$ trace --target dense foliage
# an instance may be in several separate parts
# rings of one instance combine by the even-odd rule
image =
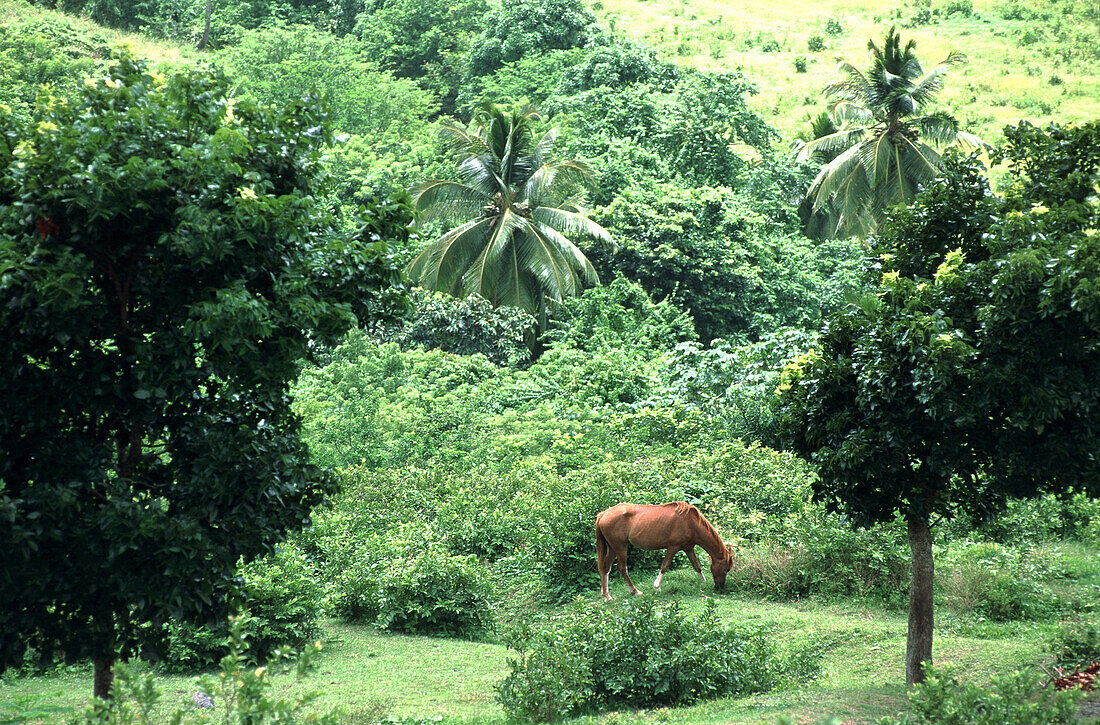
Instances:
[[[697,619],[685,616],[675,604],[659,608],[650,598],[611,607],[571,611],[567,621],[552,628],[520,631],[512,644],[520,656],[510,662],[511,672],[499,686],[499,700],[511,717],[540,721],[555,721],[588,711],[684,705],[704,699],[766,691],[786,682],[796,682],[815,676],[820,665],[810,651],[782,651],[757,628],[724,626],[718,622],[713,602]]]
[[[920,680],[920,662],[931,657],[933,567],[929,524],[933,516],[1001,509],[1008,497],[1036,496],[1079,486],[1095,492],[1100,482],[1097,452],[1100,447],[1100,386],[1092,372],[1100,362],[1100,288],[1096,283],[1100,270],[1100,206],[1095,192],[1100,173],[1100,124],[1044,131],[1023,124],[1008,131],[1003,156],[1015,177],[1004,199],[994,198],[974,162],[957,161],[907,209],[897,211],[876,239],[878,292],[830,318],[819,348],[786,369],[781,389],[784,440],[818,466],[821,476],[814,493],[833,509],[846,511],[859,522],[882,521],[901,515],[908,523],[914,570],[910,599],[910,654],[906,679]]]
[[[503,5],[475,0],[35,0],[0,1],[0,98],[10,198],[25,178],[69,157],[71,174],[39,179],[50,208],[20,207],[19,234],[0,235],[0,247],[28,252],[0,269],[0,289],[37,282],[45,304],[3,307],[5,342],[58,311],[85,311],[79,294],[112,287],[111,275],[75,265],[74,230],[97,230],[99,257],[140,248],[126,324],[163,325],[133,334],[137,357],[100,332],[118,311],[101,304],[3,370],[49,384],[12,389],[8,437],[54,433],[61,443],[99,434],[114,447],[93,463],[78,445],[50,464],[98,469],[88,491],[116,490],[112,518],[26,518],[49,535],[39,555],[12,557],[3,574],[101,592],[88,559],[102,554],[105,584],[121,592],[165,561],[178,586],[165,590],[155,570],[127,618],[158,611],[122,649],[160,658],[171,672],[208,667],[225,653],[227,632],[253,644],[233,654],[214,709],[181,716],[282,720],[309,715],[266,695],[265,670],[242,666],[315,636],[323,616],[389,631],[514,643],[521,661],[498,692],[511,713],[528,719],[628,707],[662,707],[812,677],[814,656],[779,656],[761,633],[736,623],[742,604],[809,622],[821,610],[860,610],[859,630],[806,634],[844,672],[847,647],[870,636],[861,619],[890,619],[906,600],[914,503],[927,502],[928,603],[951,636],[1044,638],[1060,665],[1076,668],[1098,652],[1095,549],[1100,542],[1100,507],[1087,485],[1095,470],[1095,347],[1077,343],[1096,338],[1096,127],[1010,129],[991,188],[979,167],[951,161],[923,198],[879,227],[890,194],[857,175],[824,182],[838,167],[930,181],[925,169],[840,142],[890,138],[913,149],[976,126],[994,141],[1006,117],[1087,117],[1095,107],[1096,11],[1083,1],[913,0],[863,18],[857,4],[830,16],[825,8],[764,28],[780,6],[656,4],[529,0]],[[688,571],[672,572],[657,597],[594,609],[580,601],[596,593],[592,516],[620,500],[654,503],[677,498],[699,506],[734,550],[725,601]],[[460,271],[443,252],[439,269],[466,298],[415,290],[406,305],[396,272],[449,230],[492,229],[486,262],[539,216],[582,208],[588,221],[556,226],[572,246],[514,255],[531,272],[509,302],[501,269]],[[925,48],[967,49],[972,62],[939,93],[946,64],[925,75],[895,32],[873,47],[869,74],[842,65],[846,82],[831,87],[836,114],[819,120],[801,162],[784,136],[817,112],[830,58],[855,50],[893,20]],[[941,678],[919,692],[911,722],[979,710],[1005,720],[1030,718],[1029,690],[1019,678],[977,689]],[[816,177],[823,196],[853,180],[855,217],[878,230],[865,243],[818,233],[841,219],[800,200]],[[43,455],[0,454],[0,502],[17,486],[42,493]],[[806,405],[834,438],[800,458],[774,449]],[[153,685],[125,674],[117,708],[88,715],[94,721],[140,720]],[[407,194],[430,178],[487,192],[422,199],[422,212],[461,211],[447,223],[428,212],[412,227]],[[5,653],[21,674],[56,668],[57,638],[38,637]],[[119,37],[162,60],[126,78],[107,70],[108,45]],[[524,305],[562,265],[562,249],[589,281],[540,305]],[[25,426],[30,414],[54,402],[81,418],[69,426]],[[73,560],[55,554],[69,532],[111,540]],[[34,586],[11,598],[19,617],[71,611],[52,603],[25,607]],[[641,579],[656,571],[660,555],[632,548],[629,564]],[[856,399],[821,394],[867,370]],[[278,391],[239,414],[277,366]],[[241,540],[220,553],[194,544],[232,531]],[[196,304],[179,313],[176,293],[196,279]],[[34,459],[38,480],[22,483],[7,473]],[[927,113],[934,93],[959,120]],[[256,445],[280,456],[273,466],[256,465]],[[418,640],[378,636],[384,653]],[[387,705],[375,703],[357,719],[382,720]],[[57,485],[64,506],[88,492]],[[209,59],[224,66],[225,76],[193,70]],[[122,409],[137,411],[137,426],[121,431]],[[23,624],[0,607],[5,634]],[[83,349],[100,367],[78,375]],[[232,458],[231,475],[212,475],[215,462]],[[231,630],[225,612],[244,608]]]
[[[5,414],[0,425],[0,535],[7,558],[0,581],[0,666],[20,663],[27,648],[97,660],[97,695],[107,695],[111,661],[158,642],[161,624],[171,619],[199,623],[226,612],[239,558],[249,563],[308,522],[311,509],[338,484],[308,461],[286,390],[313,344],[332,340],[363,316],[380,316],[391,306],[386,288],[396,279],[386,239],[404,232],[404,217],[376,217],[354,241],[335,235],[329,218],[313,199],[322,147],[328,137],[323,110],[310,101],[275,110],[230,97],[231,82],[220,72],[190,71],[159,77],[124,51],[104,77],[87,80],[77,104],[44,97],[26,124],[6,112],[0,120],[0,322],[7,335],[0,364]]]

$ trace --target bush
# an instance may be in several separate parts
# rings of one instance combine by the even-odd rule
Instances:
[[[1056,725],[1076,722],[1077,702],[1082,694],[1078,691],[1058,692],[1048,689],[1036,692],[1035,677],[1024,672],[993,677],[988,686],[964,684],[930,666],[926,666],[927,679],[910,694],[910,712],[896,718],[882,718],[879,725],[1003,725],[1008,722],[1017,725]]]
[[[1022,552],[993,543],[961,542],[948,555],[937,573],[939,588],[945,603],[956,612],[965,613],[972,612],[996,621],[1043,618],[1052,614],[1057,604],[1053,593],[1037,580],[1042,576],[1035,563],[1025,559]]]
[[[1049,647],[1059,665],[1069,667],[1087,665],[1100,660],[1100,622],[1093,620],[1074,619],[1062,623],[1058,630],[1054,632],[1049,643]]]
[[[598,585],[595,554],[594,520],[597,513],[622,501],[641,503],[659,503],[670,498],[665,482],[666,478],[651,459],[631,462],[610,461],[565,476],[552,482],[546,491],[527,552],[528,556],[537,561],[547,591],[558,601],[563,601],[582,591],[595,589]],[[631,548],[628,557],[633,568],[649,559],[655,563],[656,554]]]
[[[494,308],[490,303],[476,295],[461,299],[445,294],[417,290],[410,296],[414,307],[412,314],[399,325],[379,330],[378,335],[383,342],[396,342],[404,349],[420,346],[429,349],[437,349],[460,355],[482,354],[496,365],[517,365],[526,362],[530,354],[524,342],[533,331],[536,320],[522,309],[507,307]]]
[[[720,625],[713,599],[696,619],[685,617],[676,603],[658,608],[653,599],[642,597],[611,606],[572,610],[564,621],[536,631],[526,630],[513,637],[510,645],[520,656],[510,661],[511,672],[498,687],[498,699],[510,717],[548,721],[596,710],[684,705],[701,700],[765,691],[788,681],[799,681],[814,677],[820,669],[819,658],[807,650],[781,651],[758,629]]]
[[[811,52],[819,52],[824,50],[826,46],[824,38],[819,34],[814,34],[807,39],[807,49]]]
[[[473,638],[485,635],[493,627],[489,601],[491,588],[487,572],[474,556],[453,556],[422,532],[414,532],[410,526],[399,530],[398,535],[366,537],[357,543],[358,556],[337,574],[332,584],[330,598],[335,614],[349,621],[367,623],[380,629],[410,633]]]
[[[785,537],[773,536],[762,543],[737,549],[727,583],[732,589],[753,592],[770,597],[784,599],[807,595],[852,596],[875,599],[897,607],[905,603],[909,573],[909,557],[903,528],[897,522],[865,529],[855,529],[835,515],[815,506],[798,515],[788,517],[777,525],[787,529]]]
[[[267,667],[254,668],[245,656],[246,625],[243,619],[233,617],[228,628],[227,653],[220,663],[220,677],[203,677],[193,703],[203,702],[204,708],[175,708],[171,714],[162,711],[162,694],[152,674],[140,676],[125,663],[117,664],[112,700],[97,700],[72,721],[77,725],[147,725],[152,722],[171,722],[180,725],[200,725],[212,722],[211,711],[217,711],[217,721],[227,723],[311,723],[315,725],[336,725],[340,721],[334,712],[319,712],[314,704],[318,698],[317,692],[300,694],[288,699],[279,698],[273,690],[275,676],[293,671],[299,681],[316,667],[315,658],[322,647],[317,642],[297,653],[279,650]],[[159,718],[151,718],[155,707]]]
[[[320,632],[322,588],[316,575],[301,552],[291,547],[284,547],[276,554],[241,567],[238,574],[245,580],[241,593],[242,612],[238,623],[247,646],[247,655],[253,663],[265,663],[279,647],[299,647],[315,638]],[[229,652],[230,624],[226,621],[212,627],[200,627],[173,623],[168,626],[168,650],[164,666],[167,672],[192,672],[213,667]]]

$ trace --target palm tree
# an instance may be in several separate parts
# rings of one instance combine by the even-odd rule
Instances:
[[[890,205],[910,203],[919,185],[932,179],[940,166],[942,149],[951,146],[983,149],[986,145],[979,137],[960,131],[956,120],[944,111],[922,115],[944,83],[948,68],[965,61],[965,55],[955,51],[925,74],[916,56],[913,39],[902,48],[899,34],[891,26],[880,49],[872,39],[868,44],[871,65],[865,74],[847,61],[839,61],[838,70],[844,79],[825,88],[835,128],[799,146],[798,160],[825,157],[826,162],[806,192],[815,213],[825,208],[833,222],[832,234],[865,235],[877,229]]]
[[[457,160],[456,169],[459,181],[431,180],[420,184],[413,192],[416,206],[425,216],[459,224],[428,245],[410,264],[407,273],[423,287],[463,297],[476,293],[495,306],[517,306],[535,315],[538,331],[544,330],[552,306],[564,298],[580,294],[585,286],[599,283],[593,264],[570,238],[580,236],[610,244],[609,232],[585,216],[581,184],[591,179],[591,171],[581,162],[555,159],[551,154],[559,132],[554,128],[537,137],[533,127],[540,117],[530,109],[508,111],[494,104],[483,108],[467,129],[453,123],[443,126],[441,134]]]

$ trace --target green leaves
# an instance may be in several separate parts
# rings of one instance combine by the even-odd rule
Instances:
[[[415,188],[415,205],[429,217],[435,216],[454,221],[477,216],[447,232],[423,250],[409,265],[409,275],[426,288],[459,296],[478,295],[496,306],[518,307],[536,316],[538,330],[544,330],[551,306],[599,281],[591,262],[569,237],[584,236],[609,245],[611,237],[601,226],[584,217],[577,180],[589,178],[588,168],[578,162],[553,160],[550,155],[558,134],[554,128],[536,138],[534,127],[540,116],[528,109],[507,111],[499,106],[487,106],[467,130],[454,124],[442,128],[443,137],[459,158],[456,168],[460,181],[431,180]]]
[[[0,148],[0,323],[9,334],[0,356],[0,404],[7,412],[0,423],[0,547],[10,553],[0,583],[0,666],[19,661],[26,647],[108,659],[135,651],[156,636],[146,622],[206,620],[225,611],[239,558],[250,562],[307,521],[313,506],[336,488],[333,480],[308,462],[286,391],[316,341],[332,340],[361,317],[381,315],[398,303],[385,289],[397,279],[388,241],[407,235],[409,208],[383,201],[368,208],[359,237],[339,239],[330,216],[315,202],[322,149],[330,139],[324,110],[311,99],[276,110],[231,97],[231,82],[218,71],[189,70],[162,78],[122,51],[106,76],[86,83],[80,100],[72,106],[44,98],[26,125],[5,116],[3,134],[21,139],[19,146]]]
[[[828,159],[806,192],[815,213],[828,209],[832,227],[826,233],[864,236],[880,227],[890,206],[911,203],[919,186],[932,180],[941,163],[937,149],[953,146],[976,149],[987,146],[977,136],[960,132],[956,121],[943,111],[920,116],[943,85],[947,69],[965,61],[965,56],[955,51],[925,75],[915,55],[913,39],[902,48],[899,35],[892,27],[886,34],[882,48],[869,40],[870,67],[864,73],[847,61],[839,61],[838,70],[845,80],[826,86],[823,93],[833,101],[830,110],[838,127],[827,129],[817,124],[822,133],[799,146],[797,159],[805,161],[823,154]]]
[[[1095,318],[1095,280],[1100,272],[1100,248],[1091,232],[1100,217],[1095,196],[1079,202],[1081,177],[1095,180],[1100,172],[1100,150],[1094,125],[1042,133],[1025,126],[1009,132],[1005,156],[1012,159],[1017,177],[1004,201],[993,198],[975,162],[949,159],[940,178],[909,209],[895,211],[875,242],[879,262],[870,269],[878,288],[875,304],[849,308],[830,319],[819,352],[786,373],[781,390],[786,441],[822,467],[818,495],[864,522],[904,514],[952,513],[956,506],[978,514],[995,508],[1007,496],[1032,496],[1073,486],[1098,486],[1096,459],[1100,387],[1093,372],[1100,363],[1100,331]],[[1062,168],[1061,177],[1031,172],[1045,167]]]

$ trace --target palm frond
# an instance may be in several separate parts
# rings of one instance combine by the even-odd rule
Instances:
[[[870,125],[878,121],[872,109],[852,101],[840,101],[830,105],[830,110],[836,120],[842,124],[853,124]]]
[[[938,64],[922,77],[915,81],[912,95],[917,102],[922,105],[927,105],[935,94],[942,90],[945,82],[947,73],[952,66],[966,62],[966,56],[960,52],[954,50],[945,60]]]
[[[473,187],[448,180],[428,180],[414,187],[412,191],[415,207],[424,214],[425,218],[440,218],[444,219],[465,218],[472,216],[480,216],[482,207],[491,200],[490,196]]]
[[[845,79],[825,86],[822,93],[828,98],[834,100],[846,100],[864,104],[872,91],[872,86],[862,71],[846,60],[838,59],[836,72]]]
[[[797,161],[805,161],[811,159],[814,154],[819,152],[829,154],[845,150],[859,143],[867,136],[868,132],[867,128],[857,127],[839,131],[807,142],[800,147],[797,157]]]
[[[462,273],[478,255],[485,238],[493,226],[493,221],[487,217],[468,222],[447,232],[420,252],[407,267],[407,276],[426,289],[458,294]]]
[[[441,125],[439,134],[448,155],[479,155],[487,151],[488,147],[484,139],[467,129],[453,122],[447,122]]]
[[[576,293],[578,288],[576,274],[559,248],[543,234],[538,223],[532,220],[525,228],[522,234],[516,236],[516,253],[521,267],[537,281],[540,289],[540,294],[558,300]]]
[[[854,174],[865,175],[860,157],[861,143],[849,148],[827,164],[823,166],[811,184],[807,194],[814,202],[814,212],[818,211],[835,195],[841,187],[851,182]]]
[[[921,139],[941,148],[954,144],[959,132],[957,119],[946,113],[941,112],[914,119],[911,124],[916,128]]]
[[[557,205],[557,202],[567,198],[577,184],[591,182],[593,178],[591,170],[583,163],[576,161],[562,161],[560,162],[550,162],[542,165],[529,176],[520,193],[521,197],[528,200],[533,205]]]
[[[538,276],[545,289],[555,301],[580,294],[585,283],[598,284],[598,276],[592,264],[578,247],[554,229],[535,220],[525,238],[531,243],[526,249],[532,261],[528,268]]]
[[[491,197],[495,193],[507,191],[508,186],[498,173],[494,160],[483,155],[481,156],[470,156],[461,161],[456,167],[456,173],[461,181],[471,187]]]
[[[524,225],[525,221],[510,209],[505,209],[496,220],[486,242],[477,258],[464,273],[462,279],[462,288],[465,294],[477,293],[488,300],[492,294],[492,281],[496,275],[495,269],[499,266],[499,261],[513,239],[515,232]]]
[[[977,135],[967,132],[960,131],[956,133],[955,146],[968,151],[977,150],[989,151],[993,146]]]
[[[550,227],[567,237],[578,235],[588,238],[609,248],[614,248],[614,242],[609,232],[600,225],[580,213],[561,208],[543,207],[538,207],[533,210],[532,215],[537,221]]]
[[[899,203],[906,204],[910,203],[920,187],[935,178],[940,166],[941,157],[934,149],[926,144],[914,141],[907,137],[900,137],[892,146],[891,168],[878,191],[875,207],[884,215],[888,208]]]

